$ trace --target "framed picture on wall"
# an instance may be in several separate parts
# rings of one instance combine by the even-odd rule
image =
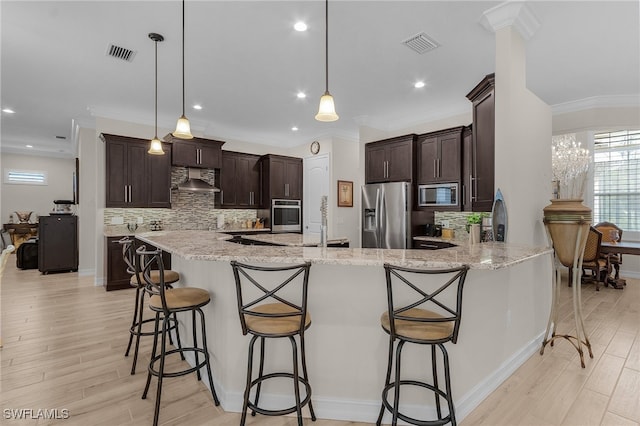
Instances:
[[[338,207],[353,207],[353,182],[347,181],[337,180],[337,189],[338,193],[337,202]]]

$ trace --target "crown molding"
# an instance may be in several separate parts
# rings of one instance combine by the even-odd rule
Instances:
[[[635,95],[621,95],[599,96],[592,97],[556,104],[551,107],[553,115],[575,112],[591,109],[604,108],[613,108],[636,107],[640,108],[640,94]]]
[[[541,25],[539,21],[524,2],[514,1],[507,1],[485,11],[480,19],[480,24],[490,32],[494,33],[498,30],[512,25],[520,34],[524,40],[529,40],[540,27]]]

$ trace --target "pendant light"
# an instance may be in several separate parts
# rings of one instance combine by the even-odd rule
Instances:
[[[328,77],[328,4],[328,0],[325,0],[325,71],[326,81],[325,94],[321,97],[318,114],[314,117],[317,121],[330,122],[340,119],[336,112],[333,98],[329,92]]]
[[[158,90],[158,71],[157,48],[158,42],[162,42],[164,38],[161,34],[153,33],[149,33],[148,37],[155,42],[155,118],[154,137],[151,141],[150,145],[149,154],[158,155],[164,155],[165,153],[162,147],[162,143],[159,139],[157,135],[157,112],[158,108],[157,104]]]
[[[183,0],[182,3],[182,116],[178,119],[175,131],[173,132],[173,136],[182,139],[192,139],[193,135],[191,134],[189,121],[185,115],[185,46],[185,1]]]

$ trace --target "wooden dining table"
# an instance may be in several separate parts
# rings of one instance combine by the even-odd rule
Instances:
[[[634,241],[621,241],[617,242],[601,242],[601,254],[623,254],[640,255],[640,242]],[[610,277],[607,277],[607,283],[618,289],[622,289],[626,284],[626,280],[622,279],[614,279]]]
[[[632,241],[620,241],[615,243],[613,242],[601,242],[601,253],[606,254],[623,254],[640,255],[640,242]]]

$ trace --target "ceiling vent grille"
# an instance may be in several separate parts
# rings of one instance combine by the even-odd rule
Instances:
[[[118,59],[120,59],[125,61],[132,62],[137,52],[123,47],[117,46],[111,43],[108,47],[106,55]]]
[[[427,52],[439,47],[439,44],[430,38],[423,32],[413,36],[402,42],[405,45],[420,54]]]

